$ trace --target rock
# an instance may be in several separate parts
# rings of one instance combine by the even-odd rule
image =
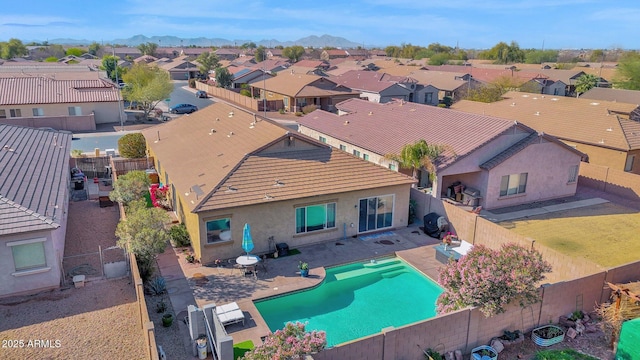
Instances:
[[[445,360],[455,360],[455,356],[453,352],[452,351],[448,351],[450,352],[445,353]]]
[[[585,324],[584,326],[581,320],[577,320],[576,323],[576,329],[575,329],[578,334],[582,335],[585,330]]]
[[[591,319],[589,315],[588,314],[584,314],[583,319],[582,318],[583,323],[586,323]]]
[[[569,328],[566,333],[567,336],[572,339],[575,339],[578,333],[577,332],[574,328]]]
[[[559,323],[565,327],[574,327],[575,325],[575,321],[569,320],[570,319],[566,316],[560,316],[559,319]]]
[[[504,345],[500,339],[494,339],[493,341],[492,339],[490,346],[495,349],[498,353],[502,352],[504,349]]]
[[[463,360],[463,358],[462,351],[460,350],[455,350],[454,354],[455,356],[455,360]]]
[[[584,332],[587,333],[595,333],[599,331],[598,325],[589,323],[590,324],[586,324]]]

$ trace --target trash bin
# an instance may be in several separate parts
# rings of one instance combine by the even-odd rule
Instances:
[[[279,243],[275,245],[278,253],[278,257],[286,256],[288,255],[289,247],[286,243]]]
[[[199,359],[203,360],[207,358],[207,344],[206,346],[207,339],[205,338],[200,338],[196,339],[197,350]]]

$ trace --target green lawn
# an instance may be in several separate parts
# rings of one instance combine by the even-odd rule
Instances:
[[[573,257],[583,257],[604,267],[617,266],[640,259],[640,212],[610,203],[550,213],[525,219],[501,222],[500,225],[522,235],[529,237],[546,246]]]
[[[566,350],[547,350],[541,351],[536,354],[535,360],[598,360],[598,359],[588,355],[583,354],[571,349]]]
[[[242,357],[246,352],[254,348],[254,344],[250,339],[246,341],[240,343],[234,344],[233,351],[234,349],[234,359],[238,359]]]

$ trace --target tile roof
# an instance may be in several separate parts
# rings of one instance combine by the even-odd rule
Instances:
[[[453,91],[461,87],[469,84],[469,82],[461,79],[463,77],[468,74],[464,73],[449,72],[426,70],[420,70],[416,67],[399,66],[394,69],[411,70],[405,74],[405,75],[417,80],[419,84],[426,85],[431,85],[440,90]],[[384,70],[393,74],[397,73],[392,69],[388,69]]]
[[[597,87],[591,89],[584,93],[580,95],[580,98],[585,99],[599,100],[606,101],[619,102],[631,104],[635,104],[640,105],[640,91],[634,90],[615,89],[607,88],[601,88]]]
[[[69,185],[69,155],[71,147],[72,134],[67,132],[50,131],[18,126],[0,124],[0,184],[0,235],[14,234],[23,232],[59,228],[59,220],[66,208],[67,193]]]
[[[254,114],[233,107],[224,103],[217,103],[188,116],[183,116],[170,122],[142,130],[149,146],[162,164],[162,168],[168,173],[172,183],[180,193],[188,193],[186,206],[193,212],[203,211],[311,196],[363,189],[374,187],[413,183],[412,179],[340,152],[335,152],[329,147],[303,135],[289,132],[287,128],[260,118],[254,123]],[[313,144],[292,152],[264,151],[272,145],[283,142],[290,136],[296,141]],[[203,195],[196,196],[194,184],[201,189]],[[281,184],[275,187],[275,180],[280,180]]]
[[[304,59],[306,60],[301,60],[295,63],[296,68],[297,67],[316,68],[322,67],[323,68],[328,66],[328,63],[324,61],[320,60],[314,60]]]
[[[329,96],[335,94],[356,94],[358,93],[342,86],[338,86],[335,82],[323,77],[314,75],[300,74],[286,70],[278,73],[278,75],[272,78],[266,79],[265,84],[258,82],[252,84],[253,87],[260,89],[264,87],[269,91],[294,97]]]
[[[330,79],[336,83],[355,90],[374,92],[378,93],[396,85],[398,83],[415,83],[415,80],[404,77],[394,76],[378,72],[370,71],[351,70],[340,75],[330,77]]]
[[[96,80],[56,80],[48,78],[38,77],[21,77],[17,78],[0,78],[0,105],[52,104],[57,103],[114,102],[119,100],[118,91],[113,83],[107,80],[100,79]]]
[[[278,59],[268,59],[261,62],[252,65],[251,67],[255,69],[264,69],[267,71],[271,71],[278,68],[286,68],[291,65],[289,61],[282,60]]]
[[[550,134],[561,139],[627,151],[633,149],[639,149],[640,131],[631,130],[637,126],[637,122],[619,117],[611,111],[627,114],[636,109],[638,105],[612,102],[596,101],[585,99],[559,96],[539,95],[527,93],[510,92],[504,95],[505,100],[492,103],[483,103],[463,100],[453,104],[452,109],[478,114],[484,114],[517,121],[537,130]]]
[[[580,69],[573,69],[569,70],[559,69],[524,69],[519,72],[525,74],[530,73],[537,74],[541,74],[554,81],[561,81],[566,84],[569,85],[575,84],[577,78],[585,73]]]
[[[0,71],[0,78],[16,78],[20,77],[27,78],[31,77],[34,78],[45,78],[59,80],[94,80],[105,79],[107,78],[106,71],[59,71],[44,71],[42,68],[40,71],[30,72],[6,72]]]
[[[443,168],[453,163],[456,159],[467,155],[516,125],[513,121],[487,116],[471,114],[458,111],[413,103],[396,101],[380,104],[358,99],[350,99],[335,105],[339,110],[349,112],[344,115],[338,115],[323,111],[317,110],[299,119],[301,125],[381,155],[398,154],[403,146],[423,139],[432,144],[440,144],[450,146],[455,153],[446,152],[438,167]]]

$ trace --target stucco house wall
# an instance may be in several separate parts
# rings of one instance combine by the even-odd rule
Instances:
[[[358,234],[359,200],[364,198],[387,195],[394,195],[393,214],[393,225],[388,229],[402,227],[408,225],[408,211],[410,186],[404,185],[368,190],[355,191],[350,193],[327,195],[318,197],[297,199],[289,201],[271,202],[257,205],[226,209],[198,214],[198,233],[206,235],[206,221],[227,217],[231,218],[231,240],[207,244],[204,235],[200,235],[198,239],[191,238],[196,254],[201,254],[201,263],[211,263],[218,259],[222,259],[239,256],[243,251],[241,246],[243,227],[245,223],[250,224],[252,237],[255,246],[253,252],[258,254],[270,251],[268,237],[273,237],[275,243],[286,243],[292,248],[330,240],[340,239],[344,236],[350,237]],[[336,228],[321,230],[303,234],[296,234],[295,225],[295,208],[300,206],[325,203],[336,202]],[[187,227],[193,226],[193,214],[188,214],[186,223]]]
[[[430,84],[426,86],[422,87],[415,91],[414,95],[413,102],[429,105],[437,106],[439,102],[439,90]],[[428,92],[432,94],[431,102],[428,102],[427,96]]]
[[[123,111],[117,102],[92,102],[90,103],[76,103],[54,104],[42,104],[14,105],[2,106],[0,109],[5,109],[8,116],[9,114],[9,109],[20,109],[22,116],[19,118],[33,118],[33,108],[38,108],[42,109],[43,117],[58,116],[67,116],[73,118],[69,113],[69,107],[79,107],[81,110],[81,116],[85,116],[94,113],[94,119],[96,124],[120,122],[119,112],[124,115],[124,109]],[[13,119],[20,119],[9,117],[2,120]],[[14,122],[12,124],[18,124]]]
[[[636,150],[630,151],[625,151],[598,146],[575,142],[568,140],[560,139],[565,143],[587,154],[589,158],[589,163],[604,166],[623,171],[624,170],[628,155],[636,155],[633,168],[631,172],[635,174],[640,174],[640,151]]]

